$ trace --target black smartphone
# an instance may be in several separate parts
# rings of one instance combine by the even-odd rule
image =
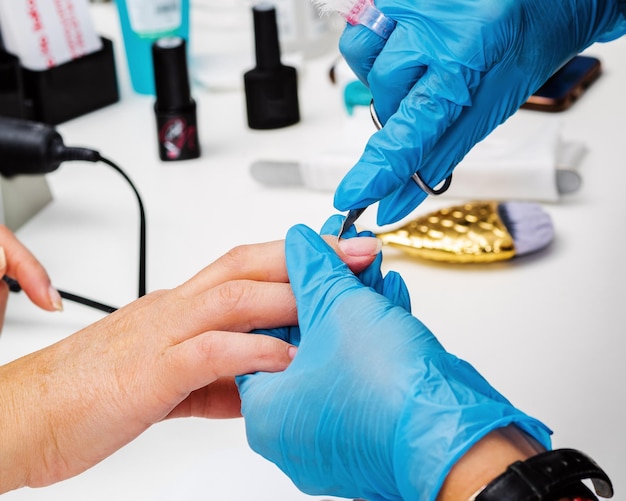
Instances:
[[[563,66],[551,77],[523,104],[521,108],[542,111],[556,112],[566,110],[573,104],[600,75],[602,70],[599,59],[587,56],[576,56]]]

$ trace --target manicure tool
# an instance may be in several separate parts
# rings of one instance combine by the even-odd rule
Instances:
[[[429,195],[435,196],[443,194],[450,187],[452,179],[452,173],[447,177],[440,188],[431,188],[420,176],[418,172],[416,172],[410,177],[419,187],[421,189]],[[367,207],[354,209],[349,210],[338,235],[338,239],[340,239],[348,228],[353,224],[354,224]],[[382,129],[383,126],[379,119],[374,106],[374,101],[372,100],[369,107],[371,117],[377,129],[378,130]]]

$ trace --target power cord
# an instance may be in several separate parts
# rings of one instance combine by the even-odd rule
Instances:
[[[131,187],[137,198],[140,216],[139,257],[139,273],[138,298],[146,294],[146,222],[144,206],[139,192],[129,177],[118,165],[91,149],[65,146],[59,133],[51,125],[4,117],[0,117],[0,174],[6,177],[17,175],[39,175],[53,172],[65,161],[77,161],[100,162],[107,164],[121,174]],[[61,297],[109,313],[114,312],[117,308],[71,293],[59,290]],[[22,290],[18,282],[14,279],[5,275],[2,279],[7,283],[11,292],[18,292]]]
[[[106,313],[111,313],[117,310],[117,308],[80,296],[61,290],[57,290],[62,298],[88,306],[97,309]],[[21,292],[22,289],[19,283],[14,279],[6,275],[1,278],[8,285],[10,292]]]
[[[144,206],[140,194],[130,178],[122,169],[113,162],[103,157],[99,156],[99,160],[116,170],[129,184],[136,196],[138,204],[140,216],[139,256],[139,271],[138,286],[138,297],[143,297],[146,293],[146,220]]]

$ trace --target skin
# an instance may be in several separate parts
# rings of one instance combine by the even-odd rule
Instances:
[[[437,501],[466,501],[506,470],[508,466],[516,461],[525,460],[545,450],[542,446],[515,426],[511,425],[491,432],[473,446],[454,466],[450,471],[437,497]]]
[[[24,486],[45,486],[79,474],[130,442],[153,424],[168,418],[189,416],[219,418],[240,416],[240,402],[233,376],[255,371],[279,371],[287,368],[297,349],[275,338],[245,334],[254,329],[293,325],[297,322],[295,302],[289,284],[282,241],[236,247],[177,288],[152,292],[57,343],[0,367],[0,444],[0,493]],[[6,228],[1,228],[0,237],[6,259],[4,272],[18,279],[33,302],[44,309],[57,310],[49,279],[44,269]],[[336,237],[328,237],[328,241],[357,274],[370,264],[379,250],[379,245],[374,238],[354,239],[339,250]],[[5,284],[0,284],[0,298],[4,312],[8,292]]]
[[[32,302],[44,310],[53,311],[62,309],[61,298],[56,290],[52,287],[50,279],[45,269],[26,247],[22,245],[12,232],[5,225],[0,225],[0,276],[7,275],[17,280]],[[9,291],[5,284],[0,289],[0,326],[3,325]]]

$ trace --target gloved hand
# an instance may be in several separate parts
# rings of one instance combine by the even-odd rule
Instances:
[[[249,444],[256,451],[279,466],[304,493],[376,500],[434,500],[449,470],[465,451],[491,430],[515,423],[549,448],[549,429],[515,408],[489,385],[470,365],[447,353],[430,331],[410,313],[406,288],[400,276],[391,272],[383,279],[377,262],[365,274],[357,278],[314,231],[298,225],[288,232],[286,243],[287,267],[298,310],[299,326],[273,332],[300,346],[295,359],[283,373],[260,373],[239,377],[238,381]]]
[[[339,184],[335,196],[335,207],[341,211],[368,206],[380,200],[377,217],[380,225],[395,222],[410,213],[427,195],[409,178],[416,171],[432,189],[446,178],[471,148],[511,115],[565,62],[594,42],[612,39],[626,33],[626,0],[425,0],[376,0],[377,7],[398,23],[387,41],[362,26],[347,26],[340,40],[340,50],[358,77],[371,89],[377,114],[384,128],[371,137],[360,160]]]

